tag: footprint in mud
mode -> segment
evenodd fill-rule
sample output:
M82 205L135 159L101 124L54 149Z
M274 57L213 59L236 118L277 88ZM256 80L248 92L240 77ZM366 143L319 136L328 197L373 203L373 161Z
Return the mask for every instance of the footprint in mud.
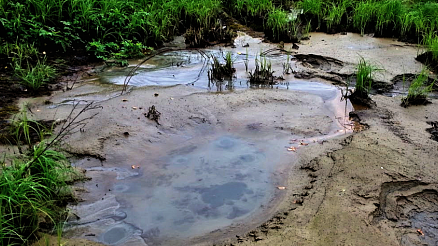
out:
M405 228L400 240L400 244L404 246L421 245L438 245L438 232L436 222L438 218L438 184L430 184L416 180L409 181L387 182L382 184L380 199L380 205L373 214L375 218L372 220L376 223L384 219L394 222L394 226L398 228Z

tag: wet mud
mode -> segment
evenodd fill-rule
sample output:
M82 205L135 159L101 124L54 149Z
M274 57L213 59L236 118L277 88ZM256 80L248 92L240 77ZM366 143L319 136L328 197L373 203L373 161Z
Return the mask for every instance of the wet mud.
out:
M433 58L432 52L428 51L429 52L425 52L417 56L416 59L418 61L429 67L430 69L436 73L438 72L438 65Z
M438 123L436 120L435 122L431 121L427 121L427 122L431 127L426 129L426 131L430 133L431 135L431 139L436 140L434 141L438 141Z
M142 65L132 78L128 93L120 95L124 79L131 68L107 68L98 76L77 85L72 90L29 101L37 119L62 119L67 115L75 97L102 105L101 112L81 131L68 137L66 150L79 156L72 165L85 170L91 179L76 189L83 201L70 207L72 211L65 234L68 239L85 239L108 245L362 245L435 245L437 240L435 222L437 215L437 146L434 140L438 110L434 105L437 101L433 97L431 105L400 108L400 94L381 89L388 95L370 95L376 106L369 108L353 105L342 97L342 90L326 82L344 85L353 72L360 55L386 68L374 78L385 88L397 87L401 74L415 74L421 71L421 64L415 60L416 49L395 40L364 37L355 34L331 35L314 33L308 42L303 41L291 64L294 74L281 74L281 68L287 56L282 50L268 54L276 75L284 78L270 88L255 88L246 83L248 77L245 67L246 53L252 62L262 46L264 50L277 49L276 45L264 43L259 39L240 34L235 43L236 48L224 47L205 49L208 53L217 55L232 50L237 72L230 83L209 83L205 72L199 72L204 65L204 58L196 52L169 53L157 57ZM145 116L152 104L160 114L158 122ZM255 68L255 63L248 62L249 71ZM284 44L284 50L292 49L292 44ZM82 158L88 154L100 158ZM53 104L43 105L47 99Z

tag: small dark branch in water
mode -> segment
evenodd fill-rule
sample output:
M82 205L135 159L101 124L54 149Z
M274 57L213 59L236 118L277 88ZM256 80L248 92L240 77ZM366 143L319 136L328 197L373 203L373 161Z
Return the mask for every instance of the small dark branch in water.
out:
M151 120L155 121L159 126L161 124L158 121L161 115L162 114L158 111L156 109L154 105L150 106L147 113L144 113L145 117L146 117Z
M74 86L77 82L79 77L79 74L76 74L76 78L70 81L74 81L73 82L69 88L69 80L65 81L67 82L66 84L66 88L65 90L67 91L72 90Z

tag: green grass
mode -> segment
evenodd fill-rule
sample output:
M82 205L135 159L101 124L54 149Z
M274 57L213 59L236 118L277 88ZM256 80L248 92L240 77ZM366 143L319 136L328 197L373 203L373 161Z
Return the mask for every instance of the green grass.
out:
M394 30L399 28L400 20L401 16L406 12L405 5L403 5L401 0L386 0L380 2L382 3L377 4L376 13L377 18L376 23L376 30L381 33L388 27Z
M119 55L129 57L139 54L138 52L130 53L122 49L124 42L129 42L147 47L159 45L187 29L192 28L199 31L201 27L207 29L215 26L223 8L248 24L261 25L264 30L270 32L274 40L281 41L279 37L296 36L298 32L305 32L309 30L301 30L301 23L305 26L310 22L317 24L317 29L324 31L334 28L340 28L359 31L363 34L367 32L377 32L382 35L397 36L420 36L428 30L437 31L438 25L438 3L433 1L405 0L305 0L295 1L277 0L157 0L65 0L61 1L49 0L16 0L12 1L0 1L0 30L3 34L2 47L9 47L13 44L32 44L40 53L44 51L49 53L69 51L73 47L77 49L88 47L90 54L100 58L107 58ZM290 20L291 10L303 9L303 14L296 19ZM0 49L0 54L11 53L5 50Z
M377 6L370 1L365 1L357 3L354 9L353 20L353 26L357 29L359 29L361 34L363 35L367 29L367 28L373 20L374 17L377 10Z
M129 40L135 43L139 42L143 45L153 46L170 39L184 28L210 27L214 25L224 7L234 15L248 22L257 21L266 24L276 35L287 26L287 17L290 12L290 8L303 9L305 19L300 18L300 22L305 25L313 19L313 23L330 28L339 25L344 18L348 23L341 23L364 33L368 31L384 34L389 30L396 35L409 35L414 29L419 34L429 29L436 30L438 26L438 3L433 1L375 0L305 0L294 2L290 1L252 0L133 0L65 0L61 1L49 0L15 0L15 1L0 1L0 29L4 35L4 42L8 44L19 42L33 44L41 51L66 51L73 47L83 47L92 42L99 42L103 45L112 42L120 46L123 41Z
M22 111L12 122L12 134L15 138L21 154L6 159L11 163L5 163L5 156L0 164L0 245L26 245L37 239L37 233L43 229L48 231L61 220L65 219L65 203L73 198L69 185L82 177L71 166L63 154L50 148L54 141L46 142L45 136L50 135L50 130L39 123L28 118L27 111ZM21 148L24 144L28 148Z
M264 28L265 32L272 33L271 37L272 41L279 41L290 42L288 41L297 42L298 40L298 33L300 26L300 21L296 16L289 12L283 10L279 8L275 8L270 12L268 13L268 17Z
M118 44L125 40L130 40L144 44L158 44L163 41L168 40L179 31L177 27L181 24L209 27L216 21L217 15L221 9L221 0L143 0L139 1L109 0L66 0L62 1L46 0L23 0L19 1L0 1L0 22L5 31L5 39L11 44L19 38L20 42L29 43L34 42L39 49L50 48L54 45L60 50L65 50L72 46L83 46L91 42L114 42Z
M288 17L288 13L280 9L273 9L269 14L267 21L266 26L273 31L273 35L276 40L280 40L281 35L286 31L288 31L288 26L291 21Z
M243 16L258 17L264 16L267 13L272 10L273 10L274 6L273 2L270 0L236 0L234 1L229 1L228 6L230 10L230 11L238 13Z
M40 55L38 50L33 44L27 43L20 43L17 41L14 43L3 43L0 47L0 56L4 56L5 57L10 58L13 64L17 62L17 63L22 64L22 63L30 61L37 58Z
M337 26L337 25L341 24L342 17L347 14L347 8L351 6L351 1L349 0L342 0L341 2L337 3L333 3L329 4L329 8L326 15L325 20L328 29L329 29L333 26Z
M26 68L22 68L22 65L18 63L15 64L15 75L19 78L21 83L28 88L34 91L39 89L47 83L54 79L56 76L56 70L51 66L44 63L44 62L39 61L33 66L28 64Z
M3 245L23 245L36 238L36 232L40 229L40 225L41 218L45 218L45 220L54 222L58 220L60 214L62 201L71 197L71 193L68 187L68 183L71 182L77 173L70 167L64 156L60 153L53 150L48 150L43 152L46 143L42 142L33 148L25 157L15 161L10 166L2 165L0 172L0 241Z
M427 68L423 68L421 72L417 76L411 83L409 87L407 96L401 99L402 103L401 105L405 107L409 106L410 105L425 104L427 101L427 97L432 90L434 85L435 81L433 83L429 83L429 71Z
M298 8L303 9L304 14L309 14L315 16L316 16L318 27L320 27L321 23L326 11L325 6L325 1L323 0L303 0L299 2L298 3Z
M249 81L250 85L265 86L273 86L275 83L274 79L274 75L273 75L275 71L272 69L272 65L270 60L265 56L261 52L260 56L255 58L255 67L254 71L249 71Z
M15 119L12 120L12 125L11 130L13 135L15 139L15 144L20 147L23 143L31 147L32 144L39 141L42 141L46 135L50 135L50 131L36 121L32 120L28 118L26 110L22 110L19 114L17 114ZM34 139L35 134L37 137L37 139Z
M381 70L367 61L362 57L361 57L357 66L356 75L355 94L362 98L367 98L372 86L374 72Z
M427 51L431 52L433 60L435 60L438 64L438 35L435 33L437 32L430 32L426 34L425 35L423 39L423 43Z
M209 71L209 75L210 80L215 79L221 81L226 78L227 79L231 79L235 71L235 69L233 65L234 62L232 58L232 54L231 52L227 52L223 58L225 62L224 64L220 63L218 58L216 56L212 56L212 60L211 67Z

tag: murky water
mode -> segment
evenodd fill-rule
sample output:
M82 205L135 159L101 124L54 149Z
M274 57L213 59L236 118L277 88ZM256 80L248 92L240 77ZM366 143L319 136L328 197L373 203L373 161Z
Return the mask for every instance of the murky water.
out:
M274 187L270 178L271 172L276 165L268 158L270 153L257 142L232 136L225 135L206 139L198 143L191 141L185 146L171 151L167 154L155 160L146 159L138 165L146 168L140 171L141 177L120 181L114 184L115 195L126 204L127 209L120 209L127 214L126 221L143 229L143 236L149 240L157 240L161 238L183 238L201 235L212 230L227 226L237 219L244 217L268 201Z
M93 188L95 184L107 185L108 190L98 205L88 204L76 209L81 219L71 224L79 226L91 226L96 237L91 239L110 245L124 245L129 240L136 237L150 245L184 245L184 240L198 236L253 218L276 197L277 185L284 185L281 177L276 175L286 169L296 157L296 153L287 151L291 139L291 135L273 135L269 132L258 131L256 127L249 126L244 130L239 132L217 133L191 139L169 146L162 146L163 150L135 164L130 169L114 167L97 167L87 168L87 173L94 179L86 186ZM333 129L339 129L329 136L324 136L302 139L305 143L312 144L335 135L344 134L345 130L338 127L343 122L333 121ZM112 166L109 162L106 166ZM299 141L296 145L298 149Z
M92 192L95 185L108 190L96 204L79 205L75 210L82 219L72 222L73 228L90 226L89 231L97 236L91 239L110 245L125 245L129 240L138 239L133 245L140 245L139 242L145 242L149 245L184 245L184 240L202 235L255 217L276 198L277 186L284 186L283 179L278 174L286 170L296 158L296 153L287 151L287 147L292 145L300 148L300 142L312 145L337 135L351 132L353 127L348 120L348 114L353 108L347 101L340 102L340 91L335 87L316 83L305 90L318 94L327 101L327 106L335 116L330 126L331 134L315 136L310 138L297 135L283 134L258 130L257 126L249 125L243 130L222 132L200 135L170 144L161 144L153 154L149 153L142 161L133 164L130 169L119 167L119 163L106 162L105 167L101 167L99 162L95 167L86 168L87 174L94 179L86 185ZM300 139L292 144L291 139ZM77 166L84 166L79 161Z
M275 87L282 87L286 88L299 80L295 80L292 75L283 75L283 65L288 61L293 67L292 57L277 51L266 52L277 47L277 46L269 44L263 43L259 40L243 34L235 40L236 48L226 47L215 47L204 49L200 52L195 50L175 51L162 54L154 57L141 65L129 82L130 86L149 86L153 85L168 86L179 84L191 85L200 88L207 88L211 90L221 91L228 89L240 89L249 87L248 80L248 71L254 70L256 58L260 61L260 55L263 51L268 53L265 57L272 66L276 76L281 76L286 80ZM208 72L212 60L208 57L216 56L223 64L226 52L231 52L234 65L236 72L233 77L232 81L216 82L210 82L208 79ZM102 82L114 84L123 85L126 77L133 68L142 61L140 60L131 60L128 68L112 68L102 73L100 77ZM248 43L250 47L242 47Z
M319 96L325 103L328 117L332 117L329 124L330 133L308 137L286 134L270 131L259 131L256 125L249 125L244 129L212 132L188 137L185 141L169 139L166 143L156 147L158 152L145 154L144 159L128 168L120 167L120 163L106 162L104 168L98 161L94 166L83 159L74 165L85 167L88 175L94 179L84 185L91 193L99 186L106 190L98 202L81 204L73 209L81 219L69 221L70 228L77 231L87 231L89 235L94 235L90 239L111 245L184 245L184 240L202 235L255 217L276 198L278 185L284 185L281 175L296 158L296 153L286 149L292 145L318 144L320 140L351 132L354 127L348 119L348 114L352 109L352 105L347 101L342 101L339 89L334 86L313 81L293 80L292 76L284 75L284 82L275 87L286 90L301 91ZM231 83L212 84L207 80L206 58L196 51L182 51L168 53L154 58L140 68L129 84L133 86L168 86L179 84L214 90L249 88L245 68L245 59L250 59L249 70L254 66L255 53L259 52L258 40L251 39L238 42L254 44L250 50L242 48L233 51L233 58L238 72ZM107 86L114 84L122 85L131 68L112 68L103 73L99 79ZM281 67L287 56L283 55L270 55L270 59L274 67ZM221 51L212 49L204 51L221 57ZM299 139L297 143L290 143L290 139ZM252 53L246 57L244 50Z

